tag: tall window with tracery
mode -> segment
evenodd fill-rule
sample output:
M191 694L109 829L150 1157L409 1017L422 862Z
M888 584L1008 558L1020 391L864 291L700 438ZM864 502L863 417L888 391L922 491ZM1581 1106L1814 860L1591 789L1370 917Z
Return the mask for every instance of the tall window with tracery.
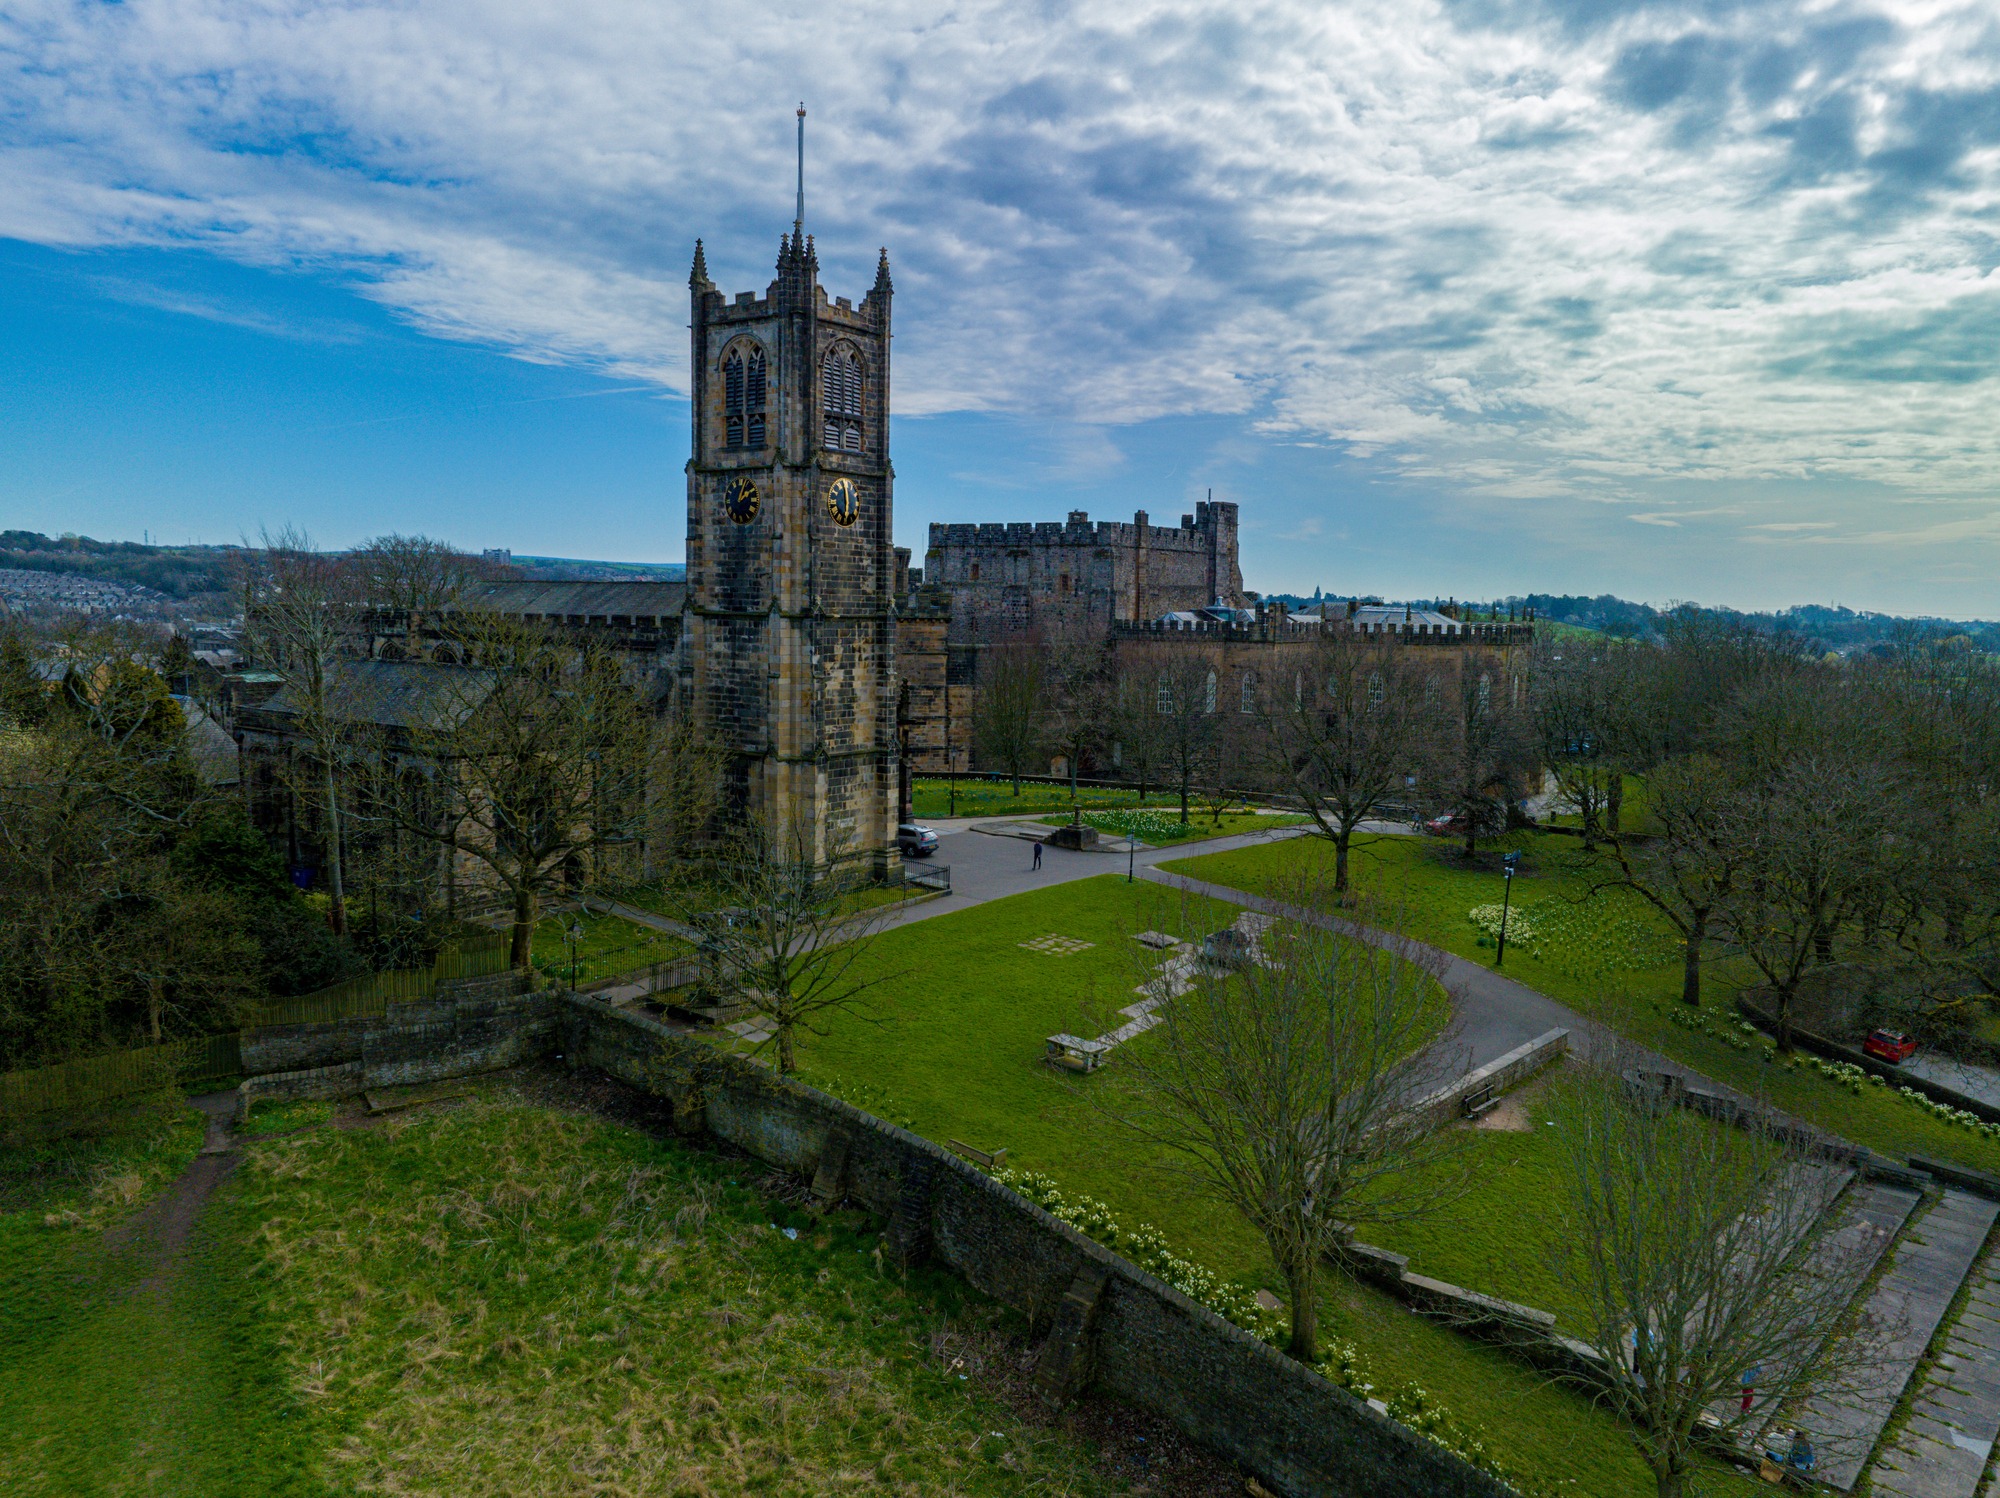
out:
M860 358L852 350L836 349L825 354L822 365L823 406L825 427L824 445L828 450L858 453L862 451L862 373Z
M766 393L767 385L765 356L761 350L753 350L746 359L739 349L730 353L723 365L726 446L731 449L760 448L767 443Z

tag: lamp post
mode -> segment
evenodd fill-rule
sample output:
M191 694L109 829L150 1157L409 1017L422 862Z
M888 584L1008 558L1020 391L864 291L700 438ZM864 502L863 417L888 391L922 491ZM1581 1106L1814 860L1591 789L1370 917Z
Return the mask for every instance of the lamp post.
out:
M578 947L585 933L580 921L572 916L565 929L565 935L569 948L571 975L571 991L575 991L577 979L577 955Z
M1510 852L1503 857L1504 884L1503 889L1503 915L1497 943L1496 958L1496 969L1503 965L1507 926L1511 897L1511 884L1520 856L1519 852Z

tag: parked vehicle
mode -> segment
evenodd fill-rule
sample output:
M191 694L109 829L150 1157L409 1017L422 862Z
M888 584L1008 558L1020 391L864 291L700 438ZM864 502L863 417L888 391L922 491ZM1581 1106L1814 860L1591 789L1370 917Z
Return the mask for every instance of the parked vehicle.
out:
M1869 1033L1862 1046L1865 1053L1880 1060L1894 1064L1901 1064L1919 1048L1917 1042L1902 1033L1883 1029L1875 1029Z
M913 823L899 824L897 832L897 841L900 852L907 857L929 857L935 853L939 845L937 833L928 827Z
M1462 813L1450 812L1427 819L1422 824L1424 831L1434 836L1454 837L1463 836L1467 828L1466 820Z

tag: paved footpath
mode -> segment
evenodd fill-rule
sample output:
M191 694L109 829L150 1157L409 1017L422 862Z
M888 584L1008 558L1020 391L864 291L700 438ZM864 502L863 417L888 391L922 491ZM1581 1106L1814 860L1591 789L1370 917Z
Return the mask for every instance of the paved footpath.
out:
M1942 1354L1915 1395L1910 1419L1895 1441L1883 1451L1871 1472L1872 1491L1889 1498L1973 1498L1995 1440L2000 1438L2000 1249L1986 1254L1972 1276L1965 1308L1948 1334ZM1950 1191L1944 1201L1961 1203L1950 1221L1932 1226L1945 1207L1937 1208L1917 1226L1926 1247L1969 1260L2000 1207ZM1930 1327L1920 1328L1927 1340L1937 1321L1933 1316Z

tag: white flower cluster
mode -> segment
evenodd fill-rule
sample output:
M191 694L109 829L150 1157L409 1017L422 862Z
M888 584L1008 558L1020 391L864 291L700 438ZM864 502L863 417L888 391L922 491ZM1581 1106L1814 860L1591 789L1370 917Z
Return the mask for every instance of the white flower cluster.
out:
M1119 1221L1106 1204L1092 1197L1067 1197L1049 1176L1005 1167L992 1173L994 1179L1234 1324L1273 1345L1284 1342L1288 1326L1283 1316L1259 1306L1253 1295L1220 1279L1210 1270L1174 1255L1165 1234L1149 1223L1128 1227ZM1522 1482L1490 1454L1480 1433L1460 1424L1428 1391L1413 1382L1381 1391L1362 1353L1350 1342L1337 1339L1329 1344L1315 1368L1325 1377L1363 1399L1379 1398L1393 1419L1432 1440L1528 1498L1541 1498L1541 1486Z
M1964 1127L1990 1139L2000 1139L2000 1125L1985 1120L1970 1111L1953 1107L1908 1087L1901 1087L1897 1089L1899 1095L1943 1120ZM1877 1076L1874 1080L1880 1083L1883 1079Z

